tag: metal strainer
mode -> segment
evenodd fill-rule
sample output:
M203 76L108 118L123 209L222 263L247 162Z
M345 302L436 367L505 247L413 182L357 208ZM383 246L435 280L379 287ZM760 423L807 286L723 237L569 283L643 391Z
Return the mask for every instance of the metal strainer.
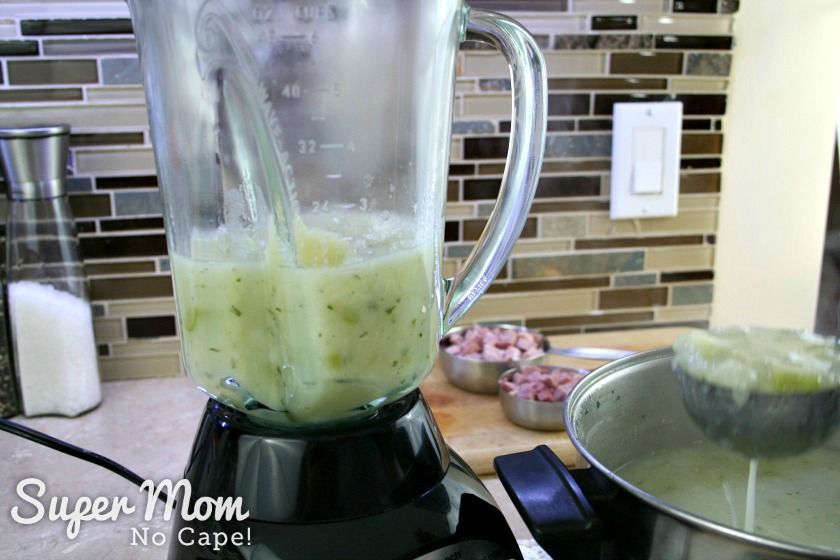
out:
M836 375L837 346L828 346L828 352L835 355L828 364L829 374L820 376L821 381L806 383L774 380L774 386L750 388L727 386L730 382L726 375L706 376L697 374L697 360L690 359L693 342L691 332L675 342L674 368L678 376L682 399L691 417L710 439L725 447L751 458L793 456L807 451L819 445L829 438L840 425L840 376ZM707 331L705 336L726 338L732 336L743 337L728 351L721 349L711 355L707 353L705 367L724 367L730 370L729 376L738 374L736 365L739 357L763 347L767 354L749 357L759 364L775 363L773 367L778 367L777 357L785 352L783 345L793 340L793 331L772 331L768 329L740 328ZM753 345L749 337L775 337L777 332L781 336L776 345ZM803 344L820 344L820 359L826 352L826 342L813 335L803 335ZM776 355L772 360L770 354Z

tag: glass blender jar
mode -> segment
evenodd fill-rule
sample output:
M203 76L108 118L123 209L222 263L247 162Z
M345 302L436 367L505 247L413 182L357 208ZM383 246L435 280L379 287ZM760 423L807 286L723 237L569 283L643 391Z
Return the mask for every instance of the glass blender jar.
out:
M348 442L349 454L371 443L360 435L408 429L422 435L406 455L428 448L440 475L419 485L411 476L389 474L375 493L394 496L393 480L416 487L399 500L403 504L444 480L451 458L416 387L433 368L439 339L472 305L500 270L519 235L533 197L541 163L545 128L545 80L542 57L532 38L520 25L502 15L470 9L461 0L178 0L129 0L141 61L164 211L185 366L194 383L211 397L187 474L206 493L248 494L240 469L236 489L206 483L192 466L202 461L200 451L220 439L218 430L235 430L237 443L208 453L218 459L203 471L224 470L247 453L241 437L253 438L258 448L298 449L276 463L276 470L295 463L295 478L310 484L320 475L299 465L319 439ZM455 278L443 279L440 271L457 45L467 38L489 42L505 54L512 71L513 111L511 146L500 196L482 237ZM400 506L389 498L355 511L323 504L320 510L267 506L261 519L274 523L322 523L371 515ZM249 478L271 485L264 471Z

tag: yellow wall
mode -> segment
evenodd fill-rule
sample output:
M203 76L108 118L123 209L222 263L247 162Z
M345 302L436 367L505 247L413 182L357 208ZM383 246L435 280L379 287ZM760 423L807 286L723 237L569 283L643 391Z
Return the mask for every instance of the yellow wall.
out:
M742 2L735 26L735 43L729 101L724 126L726 132L715 270L715 297L711 319L713 325L746 324L811 329L814 325L833 152L840 71L840 3L835 0L762 0Z

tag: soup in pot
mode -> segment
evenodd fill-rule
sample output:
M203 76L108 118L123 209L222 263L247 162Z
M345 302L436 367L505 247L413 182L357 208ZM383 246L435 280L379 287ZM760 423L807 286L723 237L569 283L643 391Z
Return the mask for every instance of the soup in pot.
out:
M771 539L840 552L840 448L826 446L795 457L759 461L755 478L754 533ZM632 485L678 508L697 516L742 530L752 521L748 496L748 481L750 473L750 460L710 442L703 442L689 447L656 452L634 460L615 470L616 474Z

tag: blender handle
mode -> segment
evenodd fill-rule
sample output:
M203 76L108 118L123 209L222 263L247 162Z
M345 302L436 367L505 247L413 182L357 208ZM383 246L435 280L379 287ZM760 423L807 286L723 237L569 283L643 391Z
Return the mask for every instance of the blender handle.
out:
M543 156L546 121L546 76L544 59L535 41L528 31L517 22L503 15L482 10L468 8L466 23L466 39L489 43L503 53L511 70L513 102L512 124L508 154L498 199L487 224L476 245L454 278L446 279L444 283L444 330L451 328L486 290L504 265L522 230L535 193Z

